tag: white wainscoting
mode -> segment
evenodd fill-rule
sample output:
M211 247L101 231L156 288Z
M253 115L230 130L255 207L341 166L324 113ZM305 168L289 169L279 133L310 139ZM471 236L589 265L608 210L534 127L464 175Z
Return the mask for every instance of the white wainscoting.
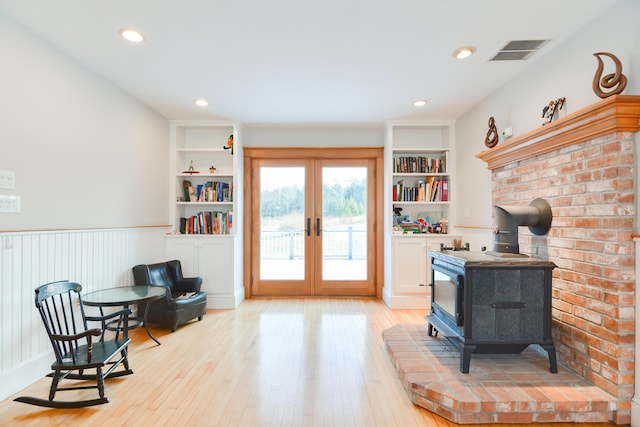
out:
M84 293L108 287L133 285L132 267L137 264L162 261L164 256L162 239L167 227L154 227L114 229L0 233L0 399L5 399L48 373L54 356L34 304L34 289L44 283L61 280L68 280L81 283Z

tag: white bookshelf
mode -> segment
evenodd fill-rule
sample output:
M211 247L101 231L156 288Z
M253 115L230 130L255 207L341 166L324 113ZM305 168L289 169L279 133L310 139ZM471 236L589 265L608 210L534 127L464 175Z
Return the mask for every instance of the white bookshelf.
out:
M454 238L461 238L451 233L454 229L455 183L455 138L453 121L396 121L386 123L385 146L385 259L389 261L385 270L385 279L382 298L389 307L407 309L428 309L430 305L430 262L428 254L432 250L439 250L441 243L451 247ZM407 216L410 223L422 218L430 226L432 231L446 229L447 233L429 232L429 227L421 234L405 233L395 226L395 208L402 208L401 215ZM438 187L433 191L435 183Z
M170 157L170 220L173 227L172 233L166 236L165 254L168 259L180 259L186 276L198 276L203 278L202 289L208 293L207 308L236 308L244 298L244 290L242 280L242 202L241 198L242 158L240 127L238 123L214 121L177 121L170 121L171 152ZM229 146L229 138L233 137L233 151ZM185 192L185 182L193 190Z

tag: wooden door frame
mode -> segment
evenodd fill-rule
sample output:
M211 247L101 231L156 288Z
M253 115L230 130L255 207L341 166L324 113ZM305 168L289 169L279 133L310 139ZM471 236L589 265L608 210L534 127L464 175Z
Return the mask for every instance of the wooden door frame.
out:
M381 300L382 294L384 271L384 214L384 189L383 165L384 147L311 147L301 148L279 147L248 147L243 147L244 177L243 201L244 205L243 226L243 279L245 294L245 298L250 299L252 295L251 282L251 266L256 255L251 243L252 233L252 219L254 210L259 208L254 201L255 189L246 183L251 183L253 171L251 165L253 160L259 158L267 159L272 158L280 159L307 158L323 159L340 158L366 158L374 160L375 168L375 191L376 197L373 208L374 212L375 249L374 251L376 264L374 281L376 298Z

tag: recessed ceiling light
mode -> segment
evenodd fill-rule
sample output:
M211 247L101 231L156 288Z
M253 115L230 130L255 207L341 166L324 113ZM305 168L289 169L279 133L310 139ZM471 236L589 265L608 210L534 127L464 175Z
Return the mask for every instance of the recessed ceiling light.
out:
M475 53L476 49L475 47L471 46L465 46L455 50L453 53L453 56L458 59L463 59L468 57Z
M135 30L129 29L122 29L118 32L123 38L131 42L135 43L139 43L144 42L145 39L143 35L139 32Z
M195 99L195 104L202 107L205 107L209 105L208 101L203 99L197 99L196 101Z
M421 107L427 104L427 101L425 100L417 100L413 102L413 105L416 107Z

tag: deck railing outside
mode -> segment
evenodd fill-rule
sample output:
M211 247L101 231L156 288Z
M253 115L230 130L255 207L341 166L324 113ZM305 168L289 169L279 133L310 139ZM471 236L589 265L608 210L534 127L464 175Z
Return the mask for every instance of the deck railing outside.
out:
M367 253L366 230L354 230L352 226L344 230L334 230L328 229L322 230L323 246L323 258L353 260L362 259L366 259ZM261 231L261 259L302 259L304 254L304 230L291 229L283 231Z

